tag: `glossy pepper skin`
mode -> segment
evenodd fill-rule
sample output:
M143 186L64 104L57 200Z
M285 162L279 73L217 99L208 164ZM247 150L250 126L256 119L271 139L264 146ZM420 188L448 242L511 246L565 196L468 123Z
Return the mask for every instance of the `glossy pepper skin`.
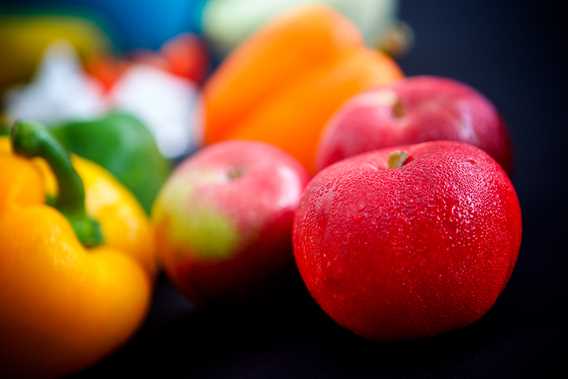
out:
M298 8L277 18L246 41L221 65L204 88L205 142L210 144L223 140L234 139L255 140L275 145L292 155L309 171L314 172L316 151L322 129L329 118L344 102L359 92L381 85L386 85L403 77L396 63L384 54L365 48L362 36L347 19L329 8L318 4Z
M65 151L46 130L36 124L18 123L12 129L11 139L0 137L0 377L58 377L78 370L95 362L124 342L140 324L148 308L155 265L153 235L143 211L131 194L103 169L88 161L77 158L70 161Z
M170 165L167 159L160 152L153 136L143 123L133 116L124 112L113 111L97 119L72 121L53 126L50 130L63 145L70 151L82 157L97 163L107 169L135 195L145 210L149 214L155 197L168 176L170 171Z

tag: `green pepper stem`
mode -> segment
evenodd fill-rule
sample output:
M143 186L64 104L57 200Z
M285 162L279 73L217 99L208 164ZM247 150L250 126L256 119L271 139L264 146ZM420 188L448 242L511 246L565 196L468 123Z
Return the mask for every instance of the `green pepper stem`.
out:
M103 243L103 237L99 223L87 215L85 204L85 192L83 182L73 166L66 150L55 139L44 126L36 123L23 121L16 121L11 131L11 141L14 152L19 155L29 158L39 157L44 159L48 164L56 179L58 188L58 194L53 206L60 211L70 223L80 242L86 247L91 248Z

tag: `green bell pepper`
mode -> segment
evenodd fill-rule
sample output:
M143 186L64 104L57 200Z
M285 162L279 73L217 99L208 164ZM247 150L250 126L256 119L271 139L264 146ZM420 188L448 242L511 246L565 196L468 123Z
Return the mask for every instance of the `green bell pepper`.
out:
M106 168L135 195L147 213L150 213L154 199L171 171L170 163L160 152L152 134L140 120L125 112L113 111L99 118L88 120L70 121L50 126L51 132L68 150L80 156L93 161Z

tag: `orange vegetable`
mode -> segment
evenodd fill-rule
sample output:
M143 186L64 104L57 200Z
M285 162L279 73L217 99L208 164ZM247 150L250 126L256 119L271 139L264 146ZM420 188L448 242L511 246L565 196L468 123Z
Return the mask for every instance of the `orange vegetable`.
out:
M314 171L316 150L323 127L332 114L348 99L359 92L400 79L403 75L397 65L387 55L365 48L361 35L347 19L325 6L312 5L299 8L276 19L248 40L227 59L213 76L204 89L205 133L205 143L212 143L228 139L244 139L264 141L282 148L299 160L308 170Z

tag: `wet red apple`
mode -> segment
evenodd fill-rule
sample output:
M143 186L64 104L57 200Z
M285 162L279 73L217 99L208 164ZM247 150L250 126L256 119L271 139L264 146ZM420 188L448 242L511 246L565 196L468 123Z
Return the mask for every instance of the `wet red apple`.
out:
M379 340L392 340L431 336L471 324L488 312L505 286L514 268L521 240L521 213L516 193L505 171L488 155L476 147L462 143L439 141L385 149L360 155L332 165L315 176L306 188L296 215L293 238L295 259L302 277L310 293L328 315L341 325L364 337Z
M213 145L201 151L181 164L168 181L158 197L153 213L159 254L169 277L193 302L202 302L232 300L245 295L256 288L261 288L264 280L291 260L291 233L294 215L302 192L307 182L307 175L302 166L284 152L266 144L254 142L235 141Z
M435 77L422 76L408 78L387 86L358 95L344 105L329 123L323 135L318 152L317 167L321 169L337 161L362 153L387 147L437 140L450 140L468 143L476 146L487 152L509 172L512 164L510 140L504 122L491 102L473 88L453 80Z

